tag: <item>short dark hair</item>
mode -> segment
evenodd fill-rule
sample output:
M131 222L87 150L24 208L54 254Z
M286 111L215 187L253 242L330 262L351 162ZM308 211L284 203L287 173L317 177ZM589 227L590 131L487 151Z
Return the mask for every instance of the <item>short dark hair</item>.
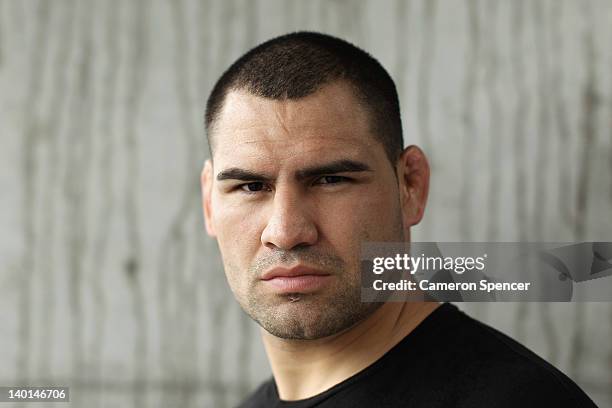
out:
M403 138L399 102L395 85L391 77L379 62L365 51L346 41L329 35L313 32L300 31L287 34L269 40L255 47L242 56L225 71L213 88L207 102L205 117L205 125L212 156L212 126L222 108L226 95L233 90L245 90L254 95L272 99L298 99L314 93L324 85L339 80L344 80L350 84L358 100L370 115L370 127L375 136L382 144L391 163L395 164L403 148Z

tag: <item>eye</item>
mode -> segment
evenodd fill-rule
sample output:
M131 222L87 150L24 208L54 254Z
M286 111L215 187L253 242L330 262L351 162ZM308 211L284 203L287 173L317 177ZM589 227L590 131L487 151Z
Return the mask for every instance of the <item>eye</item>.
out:
M243 184L239 186L239 189L245 192L250 193L254 193L258 192L263 191L265 190L265 186L263 182L252 182L244 184Z
M314 184L336 184L344 182L349 181L349 178L342 176L332 175L328 175L330 176L324 176L316 180Z

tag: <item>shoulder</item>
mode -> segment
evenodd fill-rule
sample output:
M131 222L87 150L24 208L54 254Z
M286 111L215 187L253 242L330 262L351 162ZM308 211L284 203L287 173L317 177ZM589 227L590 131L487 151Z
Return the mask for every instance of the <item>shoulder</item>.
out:
M533 406L582 407L595 407L594 403L589 398L572 380L551 364L515 340L495 329L464 314L453 306L447 305L446 309L448 349L448 356L455 375L459 377L452 380L458 387L472 391L464 395L469 399L474 398L506 401L509 406L519 404L524 407Z
M273 379L269 379L263 383L242 402L237 408L256 408L271 407L275 402L275 395L276 393L274 384Z

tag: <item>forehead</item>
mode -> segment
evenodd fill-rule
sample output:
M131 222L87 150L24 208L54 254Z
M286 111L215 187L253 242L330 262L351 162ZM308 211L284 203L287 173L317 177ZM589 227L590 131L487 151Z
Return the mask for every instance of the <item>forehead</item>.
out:
M348 156L365 156L374 148L382 149L381 145L373 136L370 130L368 114L358 101L349 85L342 82L336 82L325 86L313 94L296 100L274 100L256 96L244 90L234 90L227 95L222 109L213 128L215 162L235 161L242 159L273 160L282 160L289 157L306 159L310 156L327 156L331 159L341 151Z

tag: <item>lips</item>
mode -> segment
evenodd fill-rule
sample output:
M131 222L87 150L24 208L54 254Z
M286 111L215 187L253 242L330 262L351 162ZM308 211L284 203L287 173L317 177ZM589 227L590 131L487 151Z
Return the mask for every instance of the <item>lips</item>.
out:
M284 268L280 267L274 268L266 272L261 278L264 283L268 285L275 291L279 293L301 293L312 292L320 289L330 280L331 275L323 271L303 266L297 266L292 268Z
M330 274L316 269L303 266L295 266L297 267L289 268L277 267L272 269L268 271L262 276L261 280L270 280L279 277L287 277L287 278L303 276L327 276Z

